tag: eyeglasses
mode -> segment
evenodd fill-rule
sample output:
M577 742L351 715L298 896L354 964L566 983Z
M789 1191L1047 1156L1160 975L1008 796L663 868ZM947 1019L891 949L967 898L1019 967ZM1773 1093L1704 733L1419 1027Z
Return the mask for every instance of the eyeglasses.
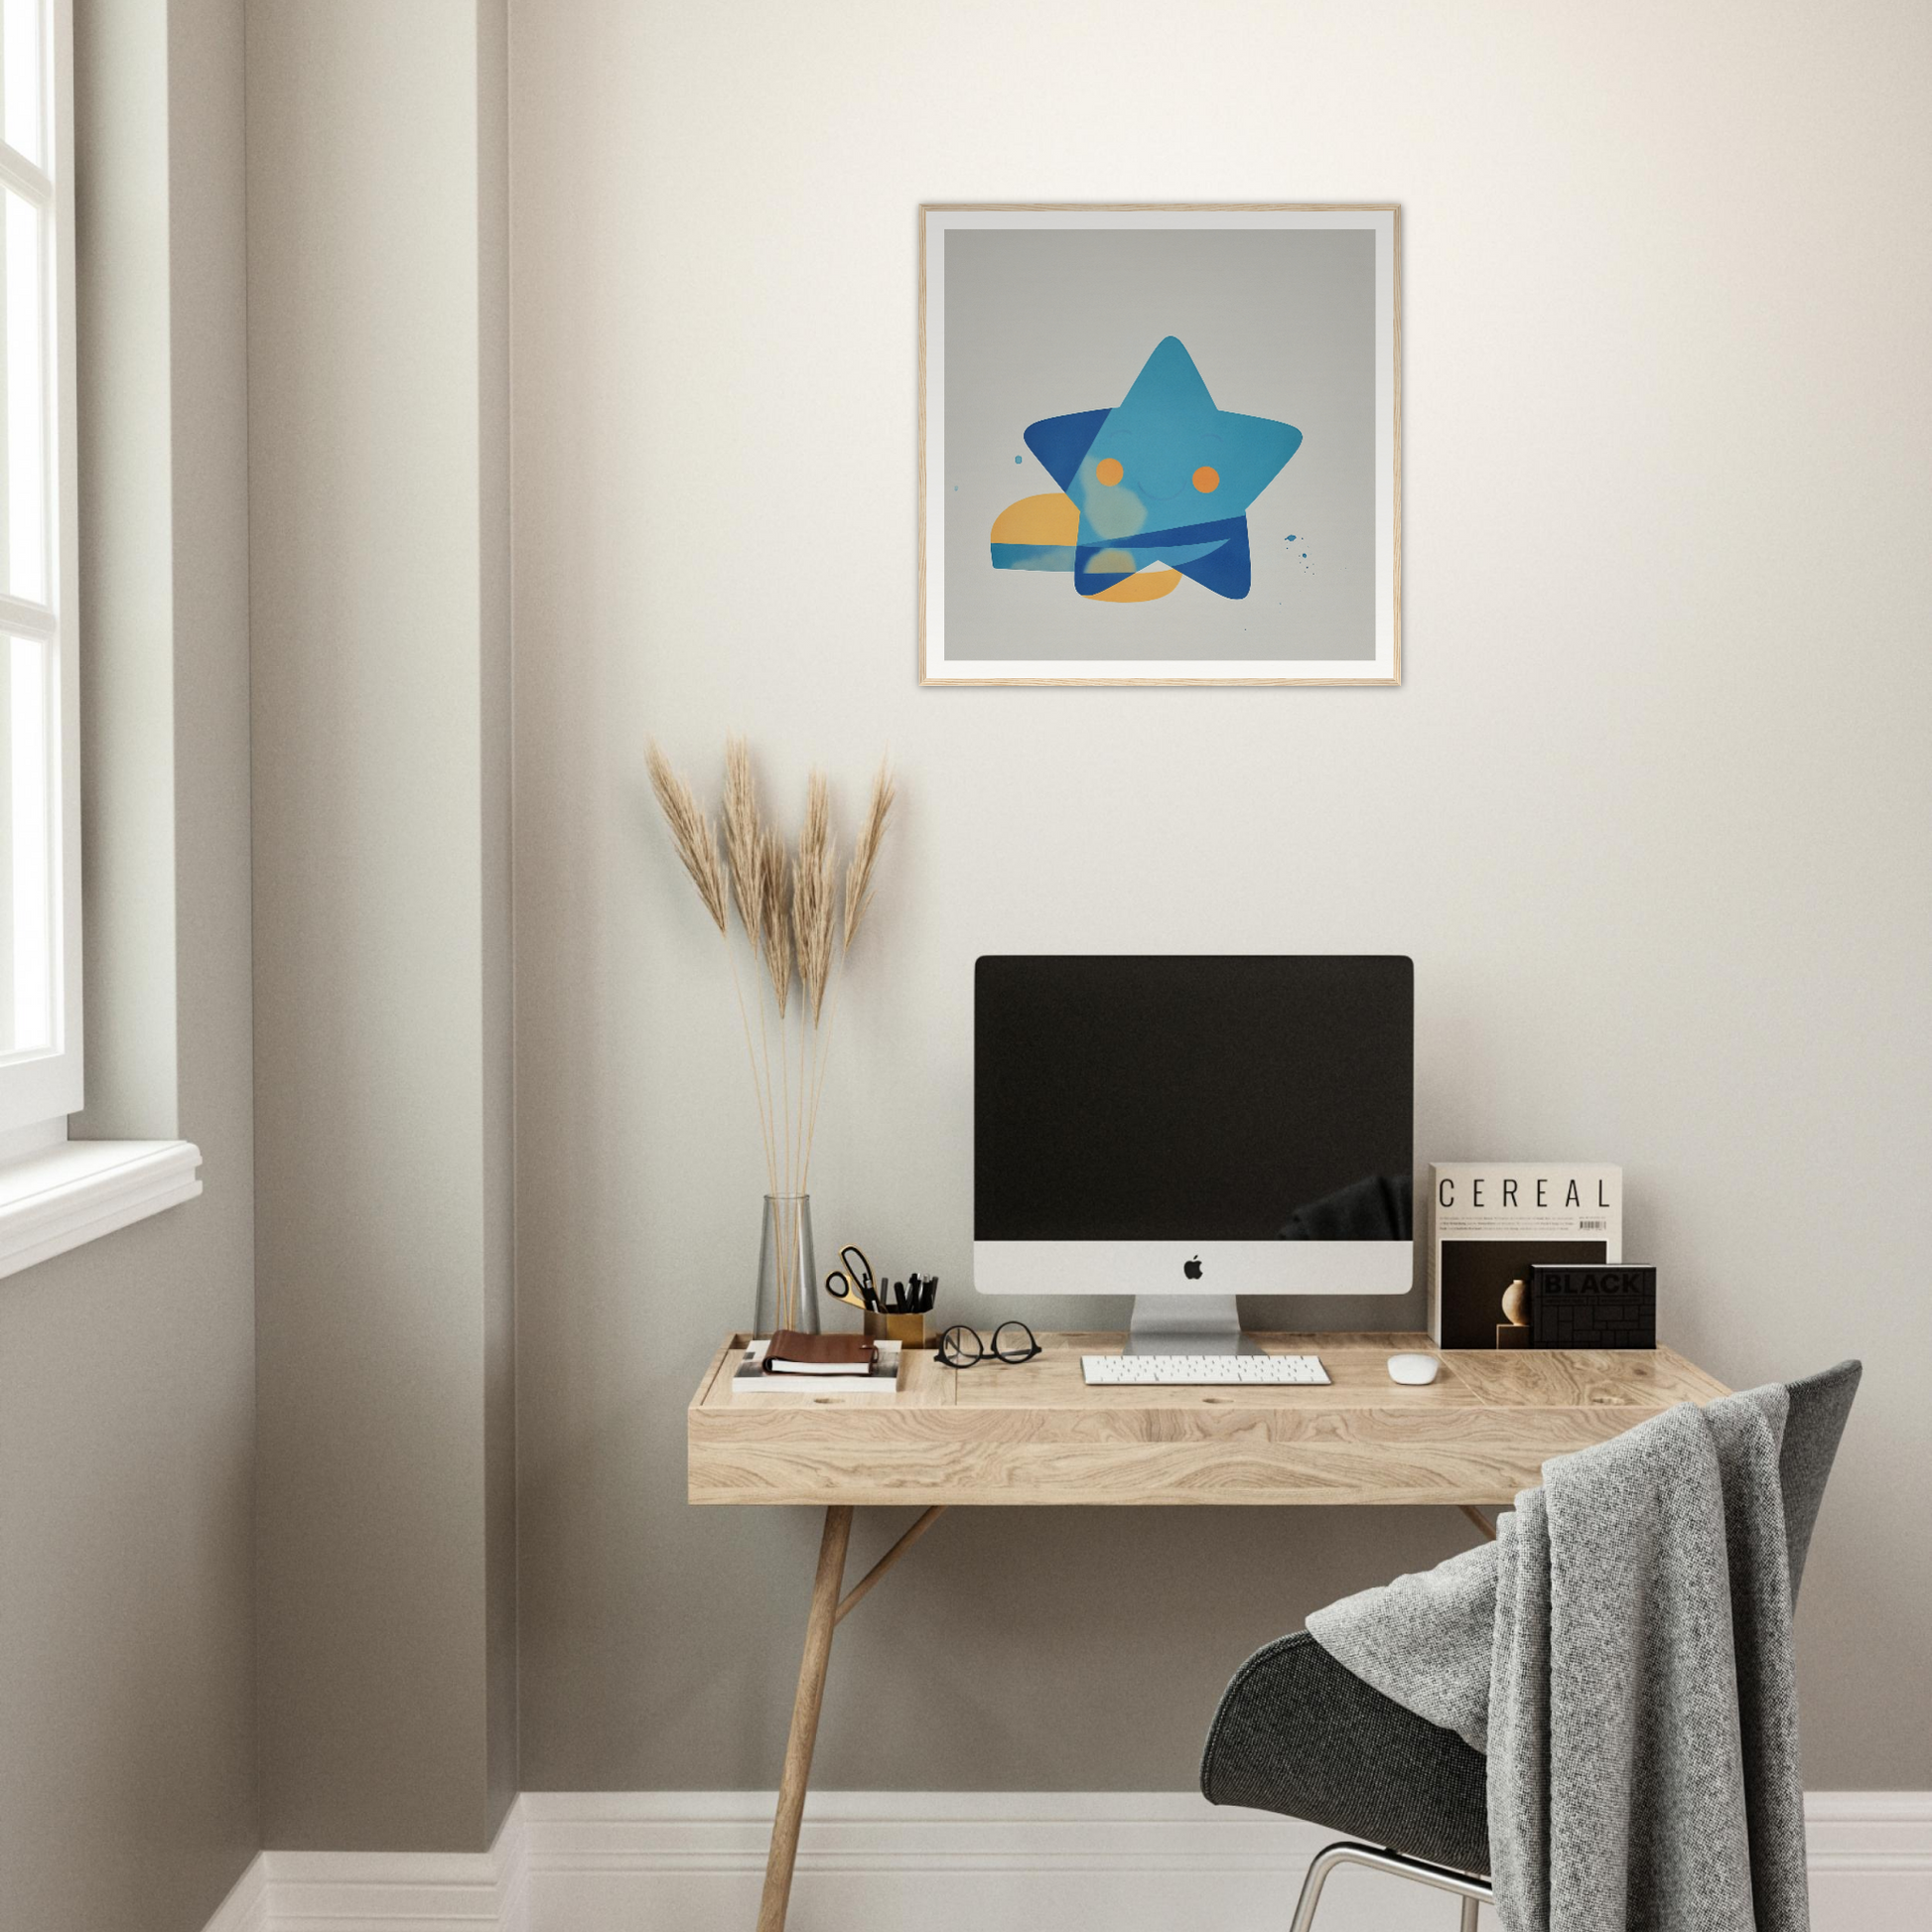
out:
M944 1331L936 1345L941 1364L958 1369L969 1368L991 1358L1013 1365L1029 1360L1043 1352L1029 1324L1016 1319L1003 1322L994 1332L990 1349L977 1330L963 1324L955 1324Z

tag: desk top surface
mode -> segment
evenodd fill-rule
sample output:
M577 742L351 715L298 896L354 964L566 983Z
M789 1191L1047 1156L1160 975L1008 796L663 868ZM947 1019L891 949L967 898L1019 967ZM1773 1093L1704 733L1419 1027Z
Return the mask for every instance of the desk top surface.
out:
M1707 1402L1725 1386L1673 1351L1443 1351L1439 1380L1422 1388L1393 1384L1385 1369L1392 1352L1435 1352L1426 1336L1410 1333L1257 1334L1265 1351L1317 1354L1331 1384L1230 1387L1086 1386L1079 1355L1120 1350L1120 1333L1040 1333L1043 1354L1031 1362L946 1369L929 1350L907 1352L897 1395L733 1397L728 1381L747 1337L732 1335L712 1358L688 1411L689 1499L694 1503L1062 1504L1505 1503L1539 1482L1543 1459L1600 1442L1683 1401Z

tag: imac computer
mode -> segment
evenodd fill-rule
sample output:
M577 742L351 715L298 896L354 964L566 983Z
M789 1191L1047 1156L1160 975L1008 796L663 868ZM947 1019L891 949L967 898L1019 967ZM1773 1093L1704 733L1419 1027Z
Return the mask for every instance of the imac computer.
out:
M1241 1348L1236 1295L1400 1295L1413 1283L1413 963L1406 956L984 956L977 961L975 999L974 1285L988 1294L1130 1294L1135 1300L1129 1350L1226 1352Z

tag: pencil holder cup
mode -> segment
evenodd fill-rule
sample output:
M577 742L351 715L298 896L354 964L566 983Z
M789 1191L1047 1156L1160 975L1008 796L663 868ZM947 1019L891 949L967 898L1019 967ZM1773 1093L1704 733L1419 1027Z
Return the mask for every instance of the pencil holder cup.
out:
M926 1318L924 1313L896 1314L883 1312L867 1312L864 1318L865 1334L874 1339L893 1339L911 1349L926 1347Z

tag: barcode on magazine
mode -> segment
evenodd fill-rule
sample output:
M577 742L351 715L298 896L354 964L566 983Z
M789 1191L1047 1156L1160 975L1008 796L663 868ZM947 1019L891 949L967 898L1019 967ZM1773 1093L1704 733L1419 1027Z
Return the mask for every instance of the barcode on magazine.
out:
M1578 1224L1580 1231L1589 1230L1606 1231L1608 1223L1606 1219L1602 1218L1581 1219Z

